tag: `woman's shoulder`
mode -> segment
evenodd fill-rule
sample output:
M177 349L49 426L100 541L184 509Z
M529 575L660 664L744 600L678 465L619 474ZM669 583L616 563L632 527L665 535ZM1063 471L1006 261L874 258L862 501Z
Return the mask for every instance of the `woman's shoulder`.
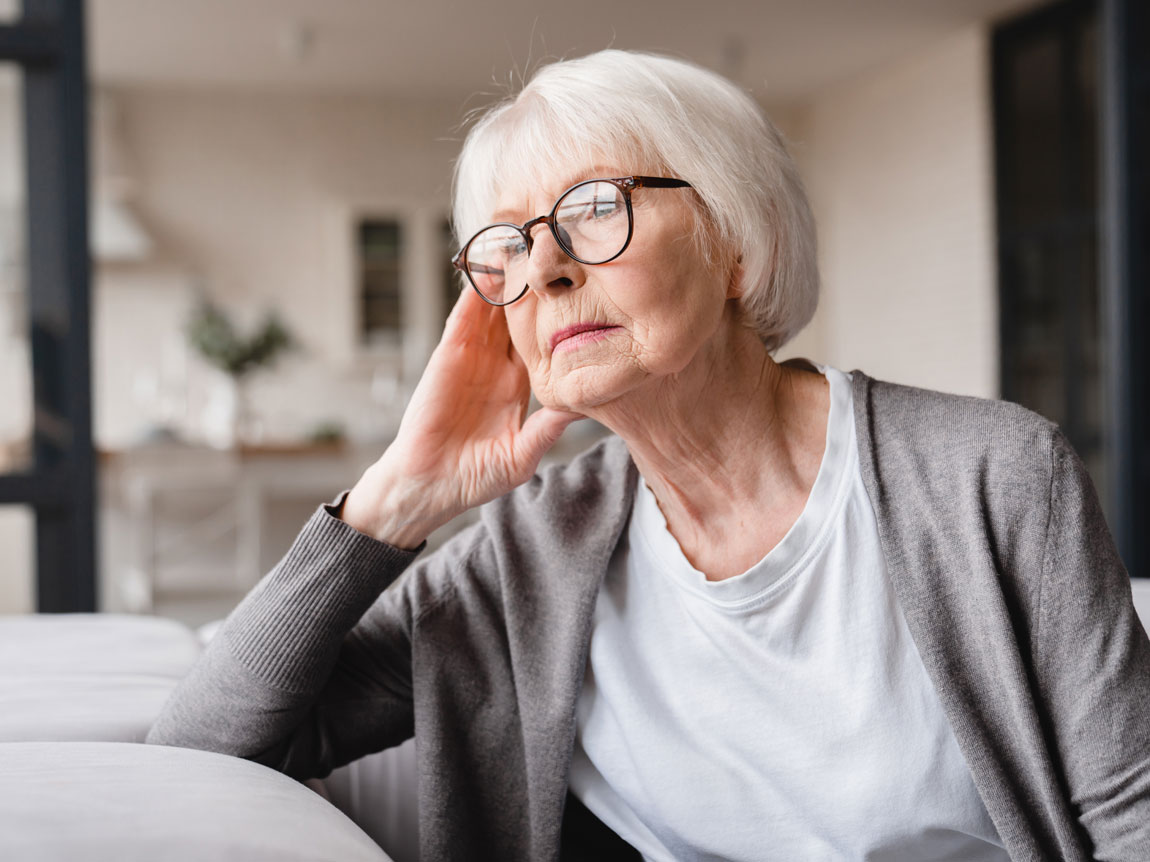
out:
M924 449L938 456L950 451L959 455L979 452L1004 454L1014 460L1029 453L1039 457L1048 457L1052 446L1060 431L1055 423L1018 404L1007 401L939 391L871 378L856 369L852 374L856 422L874 448L905 448Z
M1055 458L1069 445L1056 424L1016 403L949 393L873 379L858 370L851 373L861 470L873 490L913 490L917 498L942 504L963 505L960 501L978 498L993 511L1013 511L1048 498Z

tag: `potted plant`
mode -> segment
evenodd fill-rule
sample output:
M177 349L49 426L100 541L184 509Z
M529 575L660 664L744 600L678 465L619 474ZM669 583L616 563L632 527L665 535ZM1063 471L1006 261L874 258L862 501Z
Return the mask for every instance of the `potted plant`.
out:
M268 313L263 323L248 337L241 336L226 312L203 296L186 323L185 333L191 345L207 363L225 373L230 385L218 395L209 431L209 442L221 448L228 448L251 441L253 424L245 383L255 371L273 366L281 355L298 347L298 343L273 311Z

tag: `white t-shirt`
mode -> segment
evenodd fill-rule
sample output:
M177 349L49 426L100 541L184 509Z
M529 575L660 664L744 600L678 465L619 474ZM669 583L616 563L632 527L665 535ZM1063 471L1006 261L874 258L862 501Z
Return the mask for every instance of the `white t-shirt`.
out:
M640 480L632 515L597 598L585 683L577 707L577 733L570 788L593 813L650 860L867 860L871 862L1005 862L1007 858L917 652L889 581L872 508L859 471L849 376L833 368L820 368L830 383L830 408L825 453L806 507L784 538L752 570L716 583L691 566L670 532L650 489Z

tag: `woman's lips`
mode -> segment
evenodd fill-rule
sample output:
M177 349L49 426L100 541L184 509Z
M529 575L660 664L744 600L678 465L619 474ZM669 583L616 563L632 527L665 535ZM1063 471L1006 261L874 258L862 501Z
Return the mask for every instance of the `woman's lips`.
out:
M552 353L575 349L590 342L597 340L618 327L603 323L580 323L560 330L553 334L550 340Z

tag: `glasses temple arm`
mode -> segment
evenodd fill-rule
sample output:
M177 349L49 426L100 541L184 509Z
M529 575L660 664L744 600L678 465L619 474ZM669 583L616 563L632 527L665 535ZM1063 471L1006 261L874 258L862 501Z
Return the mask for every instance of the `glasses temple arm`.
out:
M473 274L495 275L505 275L505 270L476 263L466 264L466 268ZM460 261L460 269L465 265Z
M636 187L659 188L677 188L690 187L690 183L682 179L645 176L634 176L629 178L632 180Z

